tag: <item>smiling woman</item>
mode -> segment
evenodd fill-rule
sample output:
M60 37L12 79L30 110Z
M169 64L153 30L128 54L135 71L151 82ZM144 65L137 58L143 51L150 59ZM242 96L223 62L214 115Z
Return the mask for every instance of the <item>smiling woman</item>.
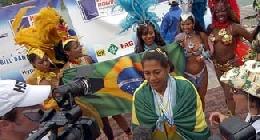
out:
M165 43L160 34L157 30L156 32L155 26L151 23L152 22L146 21L143 24L139 24L137 30L137 34L138 42L136 48L135 47L135 52L138 53L143 52L150 49L154 49L158 47L161 47L165 45Z

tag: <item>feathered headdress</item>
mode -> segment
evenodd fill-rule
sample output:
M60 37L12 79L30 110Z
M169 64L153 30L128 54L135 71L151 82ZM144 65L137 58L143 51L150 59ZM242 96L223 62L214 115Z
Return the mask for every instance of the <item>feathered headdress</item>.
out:
M121 22L121 27L123 28L122 32L123 32L130 28L134 25L142 24L146 24L147 22L148 21L154 25L158 30L158 26L159 27L157 23L159 20L159 19L154 12L150 12L149 9L151 6L156 4L157 2L157 0L116 0L117 6L119 6L125 10L128 14L126 18Z
M16 44L20 45L27 48L28 54L32 54L33 53L37 55L42 58L44 54L47 54L50 59L53 63L63 63L57 60L56 61L54 49L55 45L59 44L59 42L67 38L68 34L65 25L62 21L63 21L61 17L55 9L49 7L45 8L42 8L36 16L34 17L32 26L27 28L20 27L20 22L22 21L22 17L26 14L26 11L31 7L24 7L26 8L21 8L16 16L14 21L12 25L15 35L15 40Z
M192 17L195 22L195 17L193 15L191 9L192 11L191 7L192 7L193 0L179 0L180 8L182 9L181 18L184 22L186 19L187 21L188 17Z
M218 2L224 2L222 3L227 2L224 4L229 4L226 6L230 6L231 9L232 19L234 22L240 23L240 9L237 3L237 0L208 0L208 5L212 13L216 12L215 11L216 5ZM213 25L214 23L214 19L215 21L214 13L212 17L213 17Z

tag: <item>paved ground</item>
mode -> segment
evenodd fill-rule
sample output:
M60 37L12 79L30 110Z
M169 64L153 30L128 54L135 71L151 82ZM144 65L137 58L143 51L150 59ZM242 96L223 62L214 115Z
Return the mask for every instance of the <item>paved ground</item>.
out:
M226 113L227 111L226 103L225 103L223 91L219 84L218 80L216 78L214 68L212 64L211 63L207 63L207 67L209 72L209 80L208 91L205 100L206 105L205 112L207 120L209 116L210 112L216 111L220 111L221 112ZM243 18L247 16L252 15L255 13L251 6L252 5L248 6L245 5L251 4L253 0L238 0L241 7L241 18ZM126 136L118 126L113 119L110 119L111 124L114 132L115 137L116 136L115 140L128 140L127 136ZM244 96L240 95L236 95L235 97L234 95L235 100L239 103L239 106L246 106L247 104L246 99ZM237 115L241 117L242 120L245 116L247 111L247 108L242 108L240 107L236 109ZM256 21L254 20L241 20L243 25L250 27L254 25L255 25ZM219 133L218 128L217 126L211 126L209 125L213 134ZM130 114L125 114L126 119L130 122L131 117ZM98 140L106 140L106 138L103 133Z
M223 91L220 86L216 88L209 89L205 99L206 105L205 112L207 120L208 120L209 114L214 111L219 111L225 113L227 113L227 108L224 100L224 96ZM123 132L118 126L113 119L110 119L110 122L112 126L114 133L114 134L116 137L116 139L114 140L128 140L127 136L123 133ZM243 120L244 118L246 113L246 109L244 108L237 108L237 113ZM246 106L245 98L242 96L235 96L235 98L239 103L242 106ZM210 129L211 127L211 131L213 134L217 134L219 133L218 126L213 126L209 125ZM130 122L131 117L130 114L125 114L126 119ZM106 140L106 138L103 133L98 140Z

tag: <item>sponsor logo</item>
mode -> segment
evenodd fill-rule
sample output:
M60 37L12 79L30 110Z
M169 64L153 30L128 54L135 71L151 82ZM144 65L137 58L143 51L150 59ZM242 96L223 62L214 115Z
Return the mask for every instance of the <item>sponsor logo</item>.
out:
M128 41L128 42L120 44L120 46L122 49L130 47L134 45L134 42L132 41Z
M97 56L105 56L105 50L103 49L99 49L101 50L97 50L96 53Z
M100 9L114 6L115 2L115 0L96 0L98 8L100 8Z
M117 52L119 48L114 44L110 44L109 49L108 47L108 52L109 52L114 55L116 55Z

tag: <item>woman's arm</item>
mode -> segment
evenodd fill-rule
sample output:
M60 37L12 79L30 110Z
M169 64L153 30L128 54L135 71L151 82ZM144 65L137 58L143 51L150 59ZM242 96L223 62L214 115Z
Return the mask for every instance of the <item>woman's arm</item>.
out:
M209 51L208 38L207 34L203 32L200 32L200 35L203 43L205 47L205 51Z
M232 27L232 31L234 36L239 36L243 37L247 40L251 42L253 39L253 34L249 32L249 31L239 24L233 24Z

